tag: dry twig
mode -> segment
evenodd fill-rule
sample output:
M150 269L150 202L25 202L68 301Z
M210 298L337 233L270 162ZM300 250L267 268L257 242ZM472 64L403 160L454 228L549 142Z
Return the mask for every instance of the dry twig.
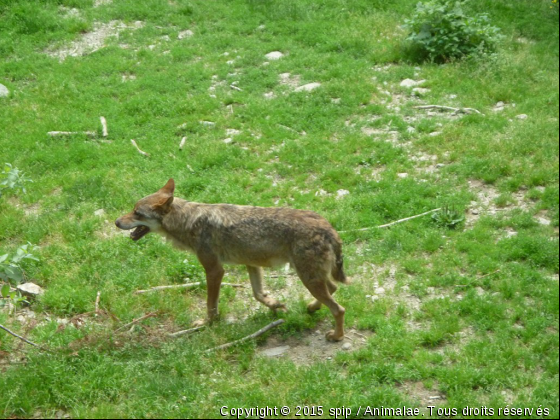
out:
M285 322L284 319L279 319L264 327L252 334L235 341L228 343L206 350L205 353L213 352L213 351L225 349L257 337L278 326Z
M166 285L153 287L149 289L136 291L134 294L143 294L151 292L160 290L173 289L192 288L200 286L201 284L199 281L194 283L188 283L177 285ZM220 286L228 286L238 288L245 288L246 286L242 284L231 283L223 282Z
M174 337L172 338L178 337L184 335L188 335L199 331L205 328L207 326L203 325L198 327L197 327L168 334L169 337Z
M0 328L8 333L24 342L41 350L48 352L50 352L51 351L47 349L42 347L13 332L1 324L0 323Z
M476 113L481 115L485 115L479 111L473 108L458 108L446 106L436 105L425 105L421 106L416 106L413 108L419 109L423 109L427 110L432 109L436 109L446 111L453 111L453 114L463 113L465 114L469 114Z
M339 231L339 233L343 233L361 231L365 231L379 228L383 228L388 227L410 220L424 216L441 210L441 208L437 208L420 214L405 218L386 224L381 225L372 227L357 229L343 231Z
M103 137L107 137L108 135L107 121L106 121L105 117L101 116L100 119L100 120L102 127L102 133Z
M118 328L114 331L115 333L121 330L123 330L144 320L158 315L158 312L153 312L147 314L132 321Z
M93 131L51 131L47 133L47 134L52 137L72 136L73 135L85 135L92 138L97 136L97 133Z
M179 146L179 150L182 150L186 141L186 137L183 137L180 142Z
M131 142L135 148L136 148L139 153L145 156L149 157L150 155L147 153L141 150L138 146L134 139L131 139Z

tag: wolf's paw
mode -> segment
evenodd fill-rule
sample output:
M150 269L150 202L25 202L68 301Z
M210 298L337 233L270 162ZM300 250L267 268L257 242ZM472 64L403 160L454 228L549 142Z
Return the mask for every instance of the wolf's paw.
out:
M337 341L342 341L344 337L344 334L338 335L337 336L335 330L331 330L326 334L326 338L328 341L339 342Z
M284 313L288 311L286 305L282 303L278 302L276 302L271 308L276 314L276 312L280 312Z

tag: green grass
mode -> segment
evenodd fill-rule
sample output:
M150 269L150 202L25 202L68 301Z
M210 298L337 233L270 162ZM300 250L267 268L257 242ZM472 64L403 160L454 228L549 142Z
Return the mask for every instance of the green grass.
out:
M472 0L468 11L487 12L505 36L495 56L438 65L414 62L407 54L402 24L416 4L407 0L354 0L113 1L95 8L92 0L0 1L0 81L11 93L0 101L0 164L7 161L35 182L26 184L27 194L3 188L0 200L0 255L11 253L27 241L40 246L39 261L25 264L26 276L46 289L45 295L30 305L38 320L34 325L0 308L0 323L55 352L43 354L0 331L0 414L9 418L66 414L75 417L201 418L219 415L220 407L290 406L294 418L296 406L351 407L419 407L424 414L429 404L446 410L473 407L499 407L547 408L550 419L559 416L558 357L558 210L558 8L545 1ZM347 309L346 326L368 337L363 345L349 332L354 350L297 364L288 357L271 359L257 355L267 339L306 345L318 329L325 332L333 320L325 308L311 317L304 309L309 297L298 281L292 286L282 273L266 282L273 295L285 294L289 308L284 325L256 340L210 356L202 351L247 335L276 319L244 290L223 288L220 304L223 321L189 338L169 339L165 333L187 328L205 313L205 288L137 295L133 291L159 285L204 280L204 272L194 257L179 251L151 235L136 244L116 232L112 221L132 208L135 201L163 186L169 177L175 178L177 195L193 201L305 208L321 213L343 234L346 268L354 283L337 291L337 300ZM61 61L48 55L115 19L128 26L95 52ZM449 118L448 112L430 117L400 84L404 78L426 79L424 103L476 108L484 114ZM455 229L428 216L383 229L351 231L383 224L444 206L466 217ZM302 83L319 82L322 87L305 94L279 82L283 72ZM49 138L47 131L98 131L99 137ZM248 283L242 268L229 267L226 281ZM114 332L119 326L156 310L158 314L124 331ZM109 138L101 139L100 116L108 118ZM266 53L277 50L286 56L264 65ZM102 315L81 315L93 311L98 290ZM129 142L133 138L151 157L141 156ZM374 303L370 297L378 286L386 289ZM178 40L179 32L192 29L194 36ZM501 113L491 110L499 100L507 104ZM177 148L183 135L188 138L182 152ZM339 189L350 193L337 200ZM232 138L227 129L241 131Z

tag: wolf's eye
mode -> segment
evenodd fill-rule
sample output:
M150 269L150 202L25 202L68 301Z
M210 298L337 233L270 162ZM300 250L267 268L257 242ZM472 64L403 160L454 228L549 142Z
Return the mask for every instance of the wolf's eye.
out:
M141 218L143 218L143 215L137 211L134 211L134 216Z

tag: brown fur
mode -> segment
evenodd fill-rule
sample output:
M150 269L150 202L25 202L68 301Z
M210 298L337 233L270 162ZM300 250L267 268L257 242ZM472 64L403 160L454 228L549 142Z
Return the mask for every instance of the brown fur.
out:
M329 340L338 341L343 339L344 308L331 297L338 287L331 280L344 283L348 282L343 270L342 243L337 232L326 220L314 212L287 208L268 208L222 204L206 204L190 202L174 197L174 182L171 178L166 185L157 192L138 201L132 212L115 220L118 228L128 230L136 228L130 235L136 241L149 232L156 232L168 238L177 247L195 254L205 269L208 289L207 303L208 321L213 321L218 315L218 301L221 282L224 274L223 264L241 264L247 266L255 298L275 311L285 306L264 293L262 282L263 275L262 268L290 263L304 284L316 300L308 305L309 311L317 311L323 303L330 309L335 319L335 329L326 335Z

